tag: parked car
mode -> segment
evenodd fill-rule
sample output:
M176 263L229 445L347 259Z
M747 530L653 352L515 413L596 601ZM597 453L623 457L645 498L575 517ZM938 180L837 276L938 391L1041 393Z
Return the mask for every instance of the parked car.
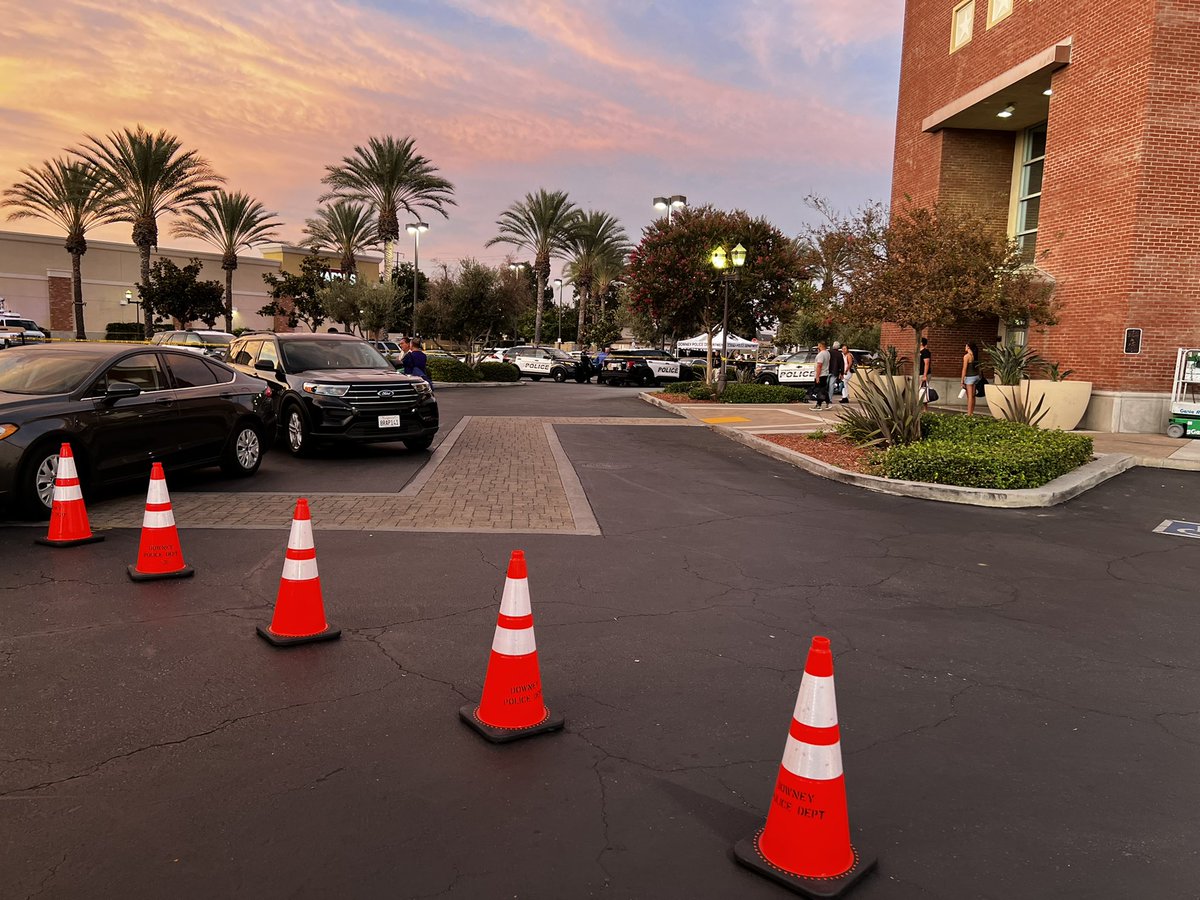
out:
M400 373L366 341L346 334L256 332L238 337L230 347L229 362L235 369L271 384L282 436L289 451L296 456L308 453L314 443L329 441L373 442L402 441L409 450L427 450L439 428L439 411L431 386L421 378Z
M495 350L485 359L492 361L508 362L518 367L522 376L526 376L538 382L544 377L550 377L555 381L560 383L574 377L577 363L569 354L556 348L541 346L517 346Z
M662 381L693 380L698 376L688 360L678 360L668 351L656 349L614 350L607 355L598 376L598 383L615 385L630 384L642 386L658 384Z
M814 386L816 381L816 358L819 351L813 348L777 357L756 367L755 381L764 384L779 384L810 388ZM857 365L871 359L875 355L870 351L851 348L851 353Z
M229 475L250 476L257 471L275 425L271 388L220 363L167 347L65 343L56 346L16 347L0 354L0 502L13 503L25 516L44 517L50 513L56 465L61 444L70 442L84 490L106 483L148 478L151 462L160 461L170 470L218 464Z
M155 334L151 342L155 345L164 345L178 348L218 359L225 359L230 343L236 338L232 333L216 330L197 330L187 329L162 331Z
M31 319L25 318L13 312L0 310L0 349L16 346L49 342L49 332L38 325Z

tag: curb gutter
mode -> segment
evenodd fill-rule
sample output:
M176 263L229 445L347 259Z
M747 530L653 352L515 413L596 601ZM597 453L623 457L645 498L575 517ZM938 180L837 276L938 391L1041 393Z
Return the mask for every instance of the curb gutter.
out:
M474 382L470 383L454 382L445 382L435 381L433 384L435 390L462 388L498 388L517 387L522 386L525 382Z

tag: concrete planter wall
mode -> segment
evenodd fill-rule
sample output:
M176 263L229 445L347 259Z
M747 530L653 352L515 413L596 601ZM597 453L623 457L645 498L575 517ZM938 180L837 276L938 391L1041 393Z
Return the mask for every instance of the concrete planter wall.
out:
M865 380L870 380L878 383L884 378L889 377L882 374L880 370L876 369L860 368L854 374L850 383L850 400L855 401L862 400L862 385ZM892 380L901 382L905 385L911 385L911 376L891 376Z
M990 413L997 419L1005 419L1005 409L1014 409L1024 402L1032 409L1037 409L1039 401L1045 414L1038 423L1038 427L1045 430L1058 429L1069 431L1077 428L1088 406L1092 389L1092 382L1068 381L1055 382L1038 379L1034 380L1023 380L1019 386L1010 386L989 383L986 387L985 397Z

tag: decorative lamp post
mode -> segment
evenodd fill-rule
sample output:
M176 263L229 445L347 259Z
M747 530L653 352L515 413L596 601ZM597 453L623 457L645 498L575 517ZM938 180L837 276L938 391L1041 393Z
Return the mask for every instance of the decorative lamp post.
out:
M724 284L724 305L722 323L721 367L717 387L718 396L723 394L727 381L727 349L728 327L729 284L740 276L739 270L745 264L746 250L739 242L728 257L723 246L719 246L712 254L711 259L712 265L718 272ZM731 260L734 269L726 269Z
M562 297L564 282L563 278L555 278L553 284L557 287L559 292L557 306L557 339L556 346L561 350L562 340Z
M428 224L422 221L418 221L407 224L406 229L408 233L413 235L414 243L413 303L412 326L412 336L417 336L417 313L418 291L419 259L419 243L420 235L429 229Z
M677 194L670 197L659 196L654 198L653 203L654 207L660 211L666 210L669 226L673 224L673 209L687 206L687 200L686 196Z

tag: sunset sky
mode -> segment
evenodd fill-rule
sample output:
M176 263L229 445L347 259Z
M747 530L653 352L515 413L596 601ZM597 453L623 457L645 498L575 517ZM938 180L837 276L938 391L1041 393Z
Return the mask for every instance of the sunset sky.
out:
M792 235L811 219L802 198L815 191L845 208L888 197L903 0L805 0L556 2L549 0L294 2L160 0L114 8L111 2L0 0L0 186L12 184L20 167L38 163L90 134L138 124L173 131L208 158L233 189L247 190L283 217L285 241L300 242L304 218L313 214L324 169L371 135L410 136L457 189L449 220L433 217L421 247L422 264L471 256L496 264L504 259L504 247L484 248L504 207L539 187L566 190L579 205L617 214L635 242L654 215L654 195L683 193L692 204L709 203L765 216ZM129 241L129 227L99 229L92 238ZM51 231L27 221L0 224L4 229ZM161 221L162 246L195 246L172 238ZM401 237L406 260L413 248Z

